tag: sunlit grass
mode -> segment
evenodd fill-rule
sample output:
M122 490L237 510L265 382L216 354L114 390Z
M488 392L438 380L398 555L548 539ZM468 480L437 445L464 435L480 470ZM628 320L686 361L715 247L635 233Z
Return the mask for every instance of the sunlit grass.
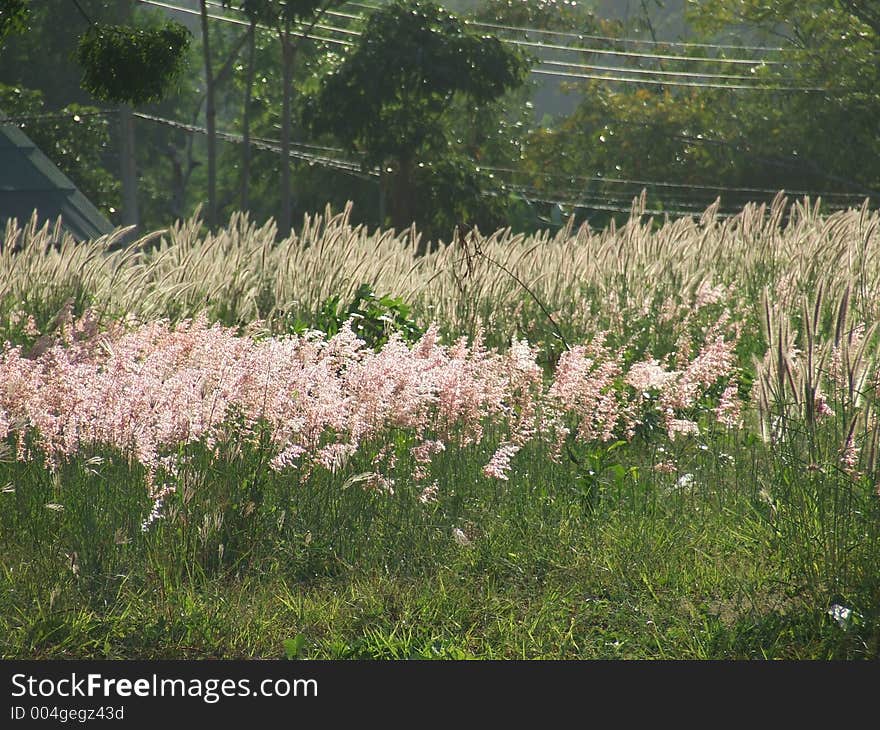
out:
M258 426L217 445L182 440L176 453L178 472L152 523L151 465L111 439L81 444L52 464L32 427L13 421L0 460L0 656L24 658L530 658L876 658L880 649L880 515L875 321L880 299L876 216L862 209L823 218L807 207L797 208L781 228L784 209L778 202L767 218L751 208L732 221L677 222L658 229L637 222L616 231L570 231L526 240L503 232L415 259L408 237L350 229L344 216L313 221L295 238L275 246L273 232L236 219L228 229L208 236L192 221L167 234L164 245L106 253L107 243L49 245L61 235L48 230L9 233L0 261L0 332L34 362L89 308L100 331L126 312L145 322L164 315L177 320L206 310L209 319L248 327L256 343L314 321L328 296L348 297L363 282L403 298L423 327L435 319L447 335L470 334L485 325L489 343L510 354L510 336L526 336L536 345L547 388L567 351L604 333L610 367L605 388L641 403L625 381L635 364L656 358L667 372L687 370L716 323L734 340L732 379L745 408L738 423L720 424L717 413L728 378L704 389L680 418L691 432L670 435L657 388L629 435L622 419L613 438L577 437L577 427L594 412L566 405L571 434L556 452L552 439L527 437L499 480L484 469L511 433L507 421L486 422L486 435L470 441L451 438L423 465L411 450L436 434L429 419L423 433L397 425L372 431L340 468L270 468L279 446ZM383 448L382 470L394 489L367 488ZM8 382L0 383L1 403L17 402Z

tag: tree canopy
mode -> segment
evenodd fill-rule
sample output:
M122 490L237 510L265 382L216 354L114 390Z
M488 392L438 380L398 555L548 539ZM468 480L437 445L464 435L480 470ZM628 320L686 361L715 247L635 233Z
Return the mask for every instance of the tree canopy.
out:
M187 28L173 21L167 21L157 28L133 27L116 25L92 24L80 38L77 50L77 59L83 69L82 86L94 96L103 101L135 105L159 100L164 97L180 75L186 63L186 53L191 37Z
M478 104L488 102L521 82L525 64L521 56L509 50L495 37L470 34L459 19L438 6L413 0L399 0L370 15L356 49L323 80L311 118L314 127L329 130L344 143L364 154L368 163L378 165L388 160L405 158L425 148L442 148L446 142L440 118L456 93L463 94Z
M497 38L470 33L458 18L437 5L416 0L399 0L372 13L354 50L332 71L325 76L306 114L312 130L329 132L350 149L362 154L365 165L377 166L390 176L390 202L392 225L402 227L419 218L415 199L416 165L432 162L449 153L445 114L457 96L477 105L490 103L506 91L522 83L527 66L524 56L503 45Z

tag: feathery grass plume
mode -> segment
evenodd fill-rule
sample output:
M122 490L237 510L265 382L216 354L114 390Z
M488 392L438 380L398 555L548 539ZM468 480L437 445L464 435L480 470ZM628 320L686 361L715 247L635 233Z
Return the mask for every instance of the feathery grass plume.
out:
M644 302L693 294L699 306L709 306L722 287L737 284L744 308L767 288L773 302L788 311L806 294L850 290L848 305L860 320L870 322L880 316L880 240L876 211L847 209L823 217L808 199L790 204L780 195L769 208L750 205L737 215L722 220L709 209L700 220L683 218L658 225L635 216L626 225L593 232L586 224L576 229L571 222L555 234L545 231L527 236L504 231L468 234L485 257L467 257L460 245L441 243L434 252L418 256L416 232L373 231L350 223L351 208L305 217L300 229L276 244L274 221L259 227L240 212L233 215L225 228L207 232L197 216L119 249L120 231L96 241L76 244L56 226L8 224L0 259L0 300L25 303L42 328L47 310L57 311L59 304L73 295L80 314L87 304L104 314L130 313L144 320L166 317L177 322L206 309L209 319L234 326L262 318L275 333L287 331L294 320L307 321L331 295L349 299L362 283L403 297L423 322L442 322L443 332L474 337L481 321L494 323L489 344L501 345L512 331L543 347L547 322L536 300L562 324L569 339L586 340L602 330L643 321ZM527 295L517 280L526 283L535 297ZM820 263L834 259L835 267Z
M724 316L706 331L707 340L682 370L666 372L650 361L627 367L620 350L611 350L601 337L563 353L549 384L536 361L537 351L524 340L514 340L504 353L486 347L481 334L472 343L461 337L450 346L442 345L434 325L412 346L395 333L379 351L368 349L347 324L332 338L311 330L302 335L255 337L209 321L205 315L177 322L116 323L100 331L90 311L76 319L65 306L59 316L61 334L38 353L9 346L0 354L0 423L5 434L14 433L22 445L28 431L52 468L99 444L130 455L146 468L150 489L160 472L172 478L178 467L173 458L187 444L201 443L218 455L247 440L257 442L267 428L273 453L267 463L274 469L319 467L338 473L367 444L381 443L392 433L409 433L417 481L427 478L433 457L449 448L483 444L489 431L502 441L484 470L486 475L505 480L513 456L531 441L548 440L555 446L572 432L585 444L632 438L638 425L650 419L665 422L669 438L698 431L699 404L713 388L731 384L733 342L715 335Z

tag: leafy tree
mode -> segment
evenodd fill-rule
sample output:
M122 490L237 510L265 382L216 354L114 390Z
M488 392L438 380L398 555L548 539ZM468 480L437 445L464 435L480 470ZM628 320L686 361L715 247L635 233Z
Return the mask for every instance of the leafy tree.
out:
M275 32L280 45L282 98L281 123L281 152L280 209L278 221L279 233L284 236L290 231L292 223L292 197L290 155L292 137L294 76L296 60L304 41L327 10L344 0L225 0L225 4L236 7L246 14L253 24L259 23L271 27Z
M519 185L528 182L521 169L532 156L527 149L528 141L540 139L539 130L552 126L554 116L571 111L577 104L566 94L571 85L549 76L529 76L529 82L505 94L498 102L500 109L487 105L475 106L470 114L462 115L455 126L456 136L464 139L469 154L482 165L517 171L496 174L493 182L504 203L504 223L518 230L535 230L555 223L541 214L544 206L534 205L518 191ZM597 41L594 36L614 37L624 35L630 28L631 23L599 17L586 3L564 0L482 0L470 16L475 22L485 24L506 39L532 42L545 41L575 47L614 46L613 42ZM558 51L544 51L533 46L530 50L539 58L545 55L558 59ZM557 38L517 28L552 31L564 34ZM559 161L548 161L547 169L557 171Z
M83 69L82 87L97 98L109 102L136 105L159 100L166 95L183 70L185 55L191 36L186 27L169 20L156 28L98 24L91 24L80 38L76 57Z
M125 141L126 150L133 149L134 132L129 105L153 102L169 95L182 76L190 34L182 25L163 20L161 13L136 11L134 2L105 3L98 0L45 0L27 5L27 31L8 38L1 49L0 81L25 89L40 89L48 106L53 109L72 103L89 103L95 98L120 106L121 129L116 140ZM123 176L123 223L137 222L136 174L132 164L133 153L122 155L126 172ZM51 145L47 150L51 157L53 149Z
M876 122L880 111L880 68L876 62L880 46L880 2L870 0L826 2L822 0L708 0L698 3L690 2L689 17L696 27L706 33L735 37L746 28L783 44L790 60L785 65L766 69L765 77L793 85L822 89L826 91L794 93L756 103L742 110L755 124L752 135L756 144L769 154L782 153L795 157L804 173L812 177L823 176L837 184L868 194L880 184L880 136Z
M732 212L751 200L770 200L773 190L811 190L823 193L827 203L830 192L846 192L850 202L876 188L880 170L876 119L880 109L877 96L876 31L845 3L795 2L755 0L709 0L693 4L690 17L705 40L783 46L784 50L771 56L779 65L755 63L748 83L758 86L791 87L795 90L734 90L654 86L593 81L571 86L583 99L571 115L551 121L528 137L518 179L537 199L578 201L592 207L591 223L602 226L608 219L602 208L629 208L628 201L639 193L643 185L620 180L655 180L674 184L648 188L649 207L699 212L720 194L723 206ZM712 190L711 186L752 188L735 192ZM860 3L859 11L878 7L879 3Z
M23 31L25 29L29 10L27 0L0 0L0 43L9 34Z
M370 15L356 48L323 81L306 114L311 129L329 131L352 150L363 155L364 165L380 167L387 188L392 226L400 228L425 221L427 210L418 203L431 196L427 192L434 183L428 164L436 165L450 154L447 111L455 99L464 97L473 105L488 104L522 82L527 66L524 58L493 37L480 37L468 32L460 20L438 6L416 0L397 0Z
M87 28L78 36L76 59L83 70L82 87L96 98L109 102L138 104L157 100L166 94L182 70L190 35L185 27L173 21L166 21L157 28L155 22L138 26L95 21L78 1L73 4ZM9 32L21 33L26 30L31 16L31 5L25 0L0 0L0 42ZM59 23L57 14L54 19L64 34L70 32L70 27ZM114 14L130 16L130 12L117 7ZM44 3L42 10L47 13L49 3Z

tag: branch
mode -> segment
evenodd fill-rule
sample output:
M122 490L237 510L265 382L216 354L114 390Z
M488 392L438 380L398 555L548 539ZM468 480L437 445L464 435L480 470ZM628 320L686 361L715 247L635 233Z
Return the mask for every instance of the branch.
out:
M526 291L536 303L552 325L558 338L562 343L566 350L570 351L571 349L559 326L547 308L535 293L514 273L504 265L496 261L482 250L475 240L473 242L473 252L506 273ZM466 247L465 239L461 238L462 245Z
M224 65L213 78L215 84L225 81L232 69L233 63L250 35L250 29L248 29L238 40L229 55Z
M74 5L82 16L86 21L89 26L94 25L94 22L88 14L84 10L78 1L79 0L73 0Z

